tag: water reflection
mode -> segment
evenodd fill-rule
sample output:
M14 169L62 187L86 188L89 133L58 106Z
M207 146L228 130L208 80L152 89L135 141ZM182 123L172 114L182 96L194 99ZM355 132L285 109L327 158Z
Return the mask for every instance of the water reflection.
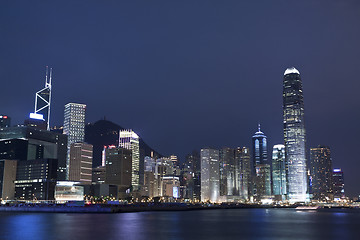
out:
M1 236L7 236L6 240L7 239L35 239L42 240L48 239L49 232L47 231L50 229L45 226L48 224L46 215L32 214L17 214L11 215L7 214L5 216L0 214L1 222Z
M40 239L74 239L78 240L87 239L124 239L128 240L155 239L271 239L356 239L360 232L358 225L360 221L360 215L358 211L338 211L298 212L293 209L226 209L222 210L210 210L179 212L156 212L109 214L76 214L12 213L0 213L0 239Z

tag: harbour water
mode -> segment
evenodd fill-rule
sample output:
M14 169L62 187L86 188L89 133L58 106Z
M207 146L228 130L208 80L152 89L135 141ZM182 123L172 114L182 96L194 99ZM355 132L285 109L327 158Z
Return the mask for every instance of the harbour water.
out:
M12 213L4 212L0 213L0 239L16 240L33 239L39 240L58 239L76 240L103 239L124 239L128 240L137 239L308 239L359 239L360 233L360 209L325 209L318 211L298 211L294 209L217 209L215 210L144 212L108 214L58 213Z

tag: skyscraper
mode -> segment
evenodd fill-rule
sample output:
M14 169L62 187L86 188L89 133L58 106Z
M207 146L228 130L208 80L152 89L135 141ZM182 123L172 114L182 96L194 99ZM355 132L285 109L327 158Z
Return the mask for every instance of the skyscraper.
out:
M37 92L36 91L35 102L35 108L34 113L37 114L41 114L46 122L47 126L47 130L50 130L50 123L49 125L50 120L50 116L51 98L51 88L52 72L52 68L50 68L50 73L49 75L48 67L46 67L46 72L45 87Z
M131 187L132 181L132 175L131 171L132 167L132 152L131 150L119 147L110 147L105 150L106 159L105 182L106 184L117 185L117 198L125 198L127 190Z
M72 143L82 142L84 141L85 129L85 119L86 105L84 104L73 103L69 103L65 105L64 116L64 123L63 134L67 135L68 137L68 143L67 148L68 146L67 167L67 180L69 176L70 152L70 147Z
M130 130L120 130L119 135L119 147L131 150L132 152L132 177L131 181L132 189L133 191L140 190L140 184L139 179L140 175L139 170L140 157L139 142L139 137L133 130L129 129Z
M258 126L258 131L254 134L252 138L253 154L253 164L254 168L257 164L263 164L267 163L267 138L260 128L260 123Z
M201 161L201 201L206 202L206 201L217 202L219 199L220 188L219 179L220 181L219 174L219 150L207 148L205 149L201 149L200 155Z
M278 144L273 146L272 159L272 175L273 191L273 195L279 195L281 196L281 200L285 200L283 198L286 194L286 178L285 157L285 146L282 144Z
M187 155L186 158L186 163L189 167L190 165L193 172L193 183L194 187L193 194L193 199L196 201L200 201L201 199L201 166L200 155L198 151L194 150L192 153Z
M91 184L92 180L92 168L93 150L93 146L90 144L83 143L81 142L77 142L79 143L75 143L71 144L70 149L70 155L69 176L69 180L72 181L80 182L84 184Z
M235 187L235 160L234 149L226 147L225 147L219 150L220 163L219 168L220 166L220 194L221 196L225 196L234 195Z
M334 199L336 201L338 201L342 199L345 199L344 179L344 174L342 170L340 169L333 169L333 180L332 178L333 183Z
M284 74L283 89L283 113L285 152L287 175L287 185L288 197L290 202L302 202L309 201L307 189L307 184L305 142L304 106L302 84L299 71L294 67L286 69Z
M312 187L313 199L321 200L332 199L333 195L332 176L333 175L332 170L332 162L330 152L330 148L326 146L322 146L318 146L310 149L310 173L312 181Z
M239 147L235 149L235 173L237 188L238 195L243 199L247 200L251 197L252 179L251 161L249 148L245 147Z
M266 135L262 132L260 128L260 123L258 126L258 131L253 135L252 139L253 155L253 160L252 162L253 166L254 190L254 196L256 200L261 200L262 197L271 195L271 178L270 165L267 159L267 139Z

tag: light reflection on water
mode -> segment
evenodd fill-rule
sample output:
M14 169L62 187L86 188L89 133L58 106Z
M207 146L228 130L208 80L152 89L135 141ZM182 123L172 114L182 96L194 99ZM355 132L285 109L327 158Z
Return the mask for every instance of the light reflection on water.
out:
M74 239L78 240L101 239L195 239L325 239L356 239L360 232L360 210L334 210L314 212L306 211L299 212L292 209L225 209L223 210L211 210L176 212L155 212L108 214L64 214L42 213L0 213L0 239L35 239L39 240L52 239Z

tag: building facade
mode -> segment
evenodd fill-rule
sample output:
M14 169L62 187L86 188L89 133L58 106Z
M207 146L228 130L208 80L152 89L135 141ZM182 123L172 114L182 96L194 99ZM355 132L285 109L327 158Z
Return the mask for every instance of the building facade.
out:
M122 199L125 195L128 189L130 189L132 182L132 151L128 149L117 147L112 148L106 148L106 162L105 179L105 183L111 185L116 185L118 188L118 197Z
M235 174L235 160L234 149L226 147L223 148L219 150L220 158L219 163L220 163L219 167L220 173L220 195L223 196L230 196L234 195L236 191Z
M287 68L284 74L283 87L283 115L285 151L287 178L287 188L288 198L290 202L304 202L309 201L308 191L307 176L306 154L305 147L306 139L305 134L304 111L304 106L302 84L299 71L294 68Z
M272 185L273 195L277 196L281 196L280 197L281 200L285 200L286 190L286 178L285 157L285 146L282 144L278 144L273 146L272 159Z
M201 201L206 202L208 201L213 202L218 202L220 194L220 181L219 158L219 150L207 148L201 149L200 153L201 165Z
M58 172L57 175L58 180L66 180L66 168L67 146L67 136L55 132L38 130L31 127L9 127L1 130L0 133L0 159L21 160L19 161L41 159L57 159Z
M140 190L140 180L139 182L140 174L139 170L140 160L139 138L139 137L135 132L130 129L131 130L120 130L119 135L119 147L126 149L131 150L132 154L132 170L131 172L132 176L131 180L132 190L135 191Z
M333 175L332 168L332 164L330 148L326 146L322 146L318 146L310 149L310 168L309 166L310 171L312 186L312 199L320 200L333 199L333 188L332 179Z
M64 119L63 134L67 135L68 137L68 143L67 147L68 151L67 158L66 170L67 180L69 177L70 154L70 148L71 144L79 142L84 142L85 130L85 121L86 105L84 104L73 103L69 103L65 105L64 114Z
M336 168L338 169L333 169L333 189L334 199L335 201L344 200L345 198L345 191L344 174L342 170L343 169Z
M253 158L252 162L253 174L253 195L255 200L259 201L263 198L271 195L271 178L270 165L268 161L267 150L267 139L266 135L262 132L260 128L260 123L258 126L258 131L254 134L252 138Z
M75 143L72 143L70 147L70 151L69 172L69 179L70 181L81 182L82 184L86 184L90 185L92 181L92 170L93 150L93 146L90 144L79 142Z
M253 154L253 164L254 168L257 164L267 164L267 139L266 135L262 132L260 128L260 123L258 126L258 131L254 134L252 138Z
M236 187L238 194L241 198L245 200L249 200L250 197L252 193L251 194L252 184L252 179L251 158L249 148L245 147L238 147L235 151L235 162L236 166L235 171L236 181L237 187Z
M0 160L0 199L5 200L12 200L14 199L15 189L15 185L17 165L17 161L15 160Z
M19 200L55 200L54 194L57 181L57 159L35 159L37 160L18 161L17 165L16 180L14 181L15 185L15 198Z

